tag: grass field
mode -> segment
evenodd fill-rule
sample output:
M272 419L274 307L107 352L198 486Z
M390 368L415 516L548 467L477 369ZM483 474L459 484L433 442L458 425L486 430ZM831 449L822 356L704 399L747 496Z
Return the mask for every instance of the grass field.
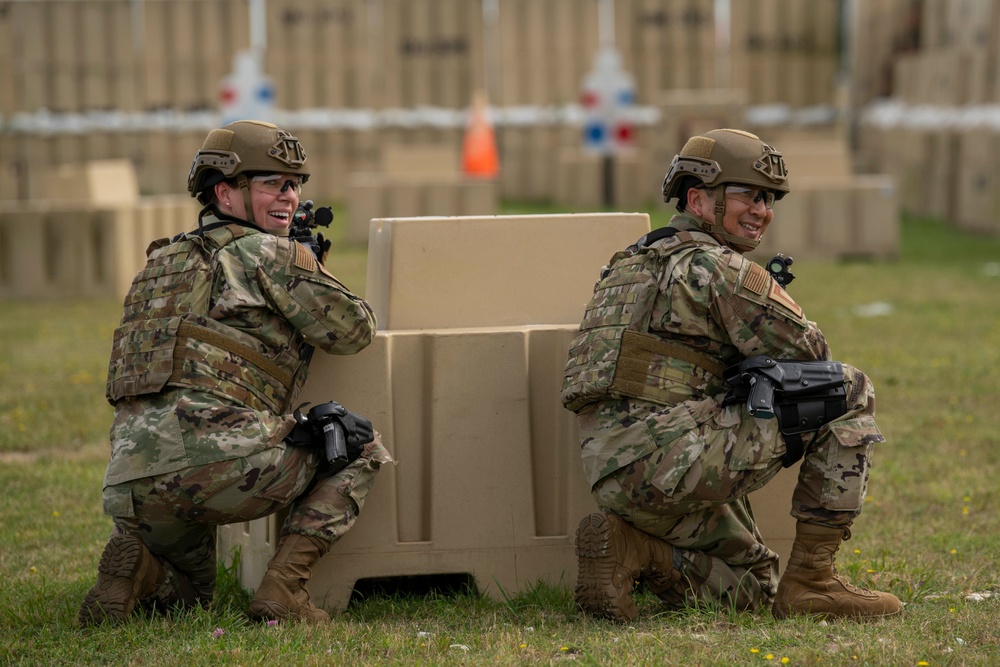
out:
M112 411L103 398L107 356L121 304L110 300L0 303L0 572L0 665L128 664L132 665L543 664L572 660L583 664L1000 665L1000 529L997 475L1000 456L1000 239L961 235L931 220L906 220L901 258L892 262L796 262L792 295L822 327L837 359L863 368L876 383L880 426L889 442L877 449L866 508L839 557L840 570L861 583L893 592L907 604L903 616L879 622L775 621L768 613L750 614L714 607L664 613L650 594L640 593L641 619L630 628L587 619L575 612L569 588L540 587L502 602L444 588L378 593L354 601L345 614L322 627L256 625L244 617L248 596L224 569L213 608L164 616L143 616L124 626L79 630L72 625L79 603L91 585L111 523L100 511L100 489L107 454L106 433ZM328 265L350 286L363 292L365 249L340 246Z

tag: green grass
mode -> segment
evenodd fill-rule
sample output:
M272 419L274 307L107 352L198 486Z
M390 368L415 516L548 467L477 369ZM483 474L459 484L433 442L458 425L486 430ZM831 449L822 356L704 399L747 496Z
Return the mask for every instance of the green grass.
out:
M797 262L790 291L825 332L837 358L862 368L873 378L878 392L879 424L889 441L876 452L868 502L838 560L840 569L860 583L892 591L907 603L903 617L874 623L823 623L806 619L776 622L767 614L738 613L720 606L665 613L648 593L640 594L641 619L628 628L585 618L576 613L568 587L543 586L498 600L447 590L371 592L327 626L264 626L246 621L247 594L224 569L213 608L167 616L139 616L134 623L83 631L72 626L78 605L92 582L111 523L100 511L100 486L107 454L106 433L112 411L102 398L110 336L121 310L117 301L0 302L0 577L0 665L99 664L129 665L520 664L642 664L839 665L991 665L1000 660L1000 529L997 484L1000 439L996 414L1000 389L1000 239L961 235L931 220L906 220L901 258L885 262ZM340 244L328 263L345 283L363 292L365 248ZM508 207L504 212L555 212L543 206ZM661 224L666 214L657 211L653 224ZM335 221L331 238L343 239ZM974 593L994 594L975 602Z

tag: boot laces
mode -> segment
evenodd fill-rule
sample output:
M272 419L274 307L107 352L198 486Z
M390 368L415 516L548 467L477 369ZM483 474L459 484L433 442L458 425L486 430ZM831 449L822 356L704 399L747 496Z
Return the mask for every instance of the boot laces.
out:
M838 573L836 566L833 566L832 571L833 577L852 593L857 593L862 594L866 593L871 594L873 590L853 584L852 582Z

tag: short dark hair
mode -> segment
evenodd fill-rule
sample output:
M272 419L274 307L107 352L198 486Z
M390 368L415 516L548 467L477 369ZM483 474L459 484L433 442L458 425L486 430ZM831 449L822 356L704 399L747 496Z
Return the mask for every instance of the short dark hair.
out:
M700 188L703 184L701 180L693 176L684 176L680 179L676 207L677 212L684 212L686 208L686 203L688 190L692 188Z

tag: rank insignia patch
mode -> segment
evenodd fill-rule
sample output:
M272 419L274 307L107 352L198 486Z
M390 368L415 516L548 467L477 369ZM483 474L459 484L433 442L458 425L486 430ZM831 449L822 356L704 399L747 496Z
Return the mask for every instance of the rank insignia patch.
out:
M775 280L773 281L768 296L769 299L781 305L791 311L800 319L804 318L804 313L802 309Z

